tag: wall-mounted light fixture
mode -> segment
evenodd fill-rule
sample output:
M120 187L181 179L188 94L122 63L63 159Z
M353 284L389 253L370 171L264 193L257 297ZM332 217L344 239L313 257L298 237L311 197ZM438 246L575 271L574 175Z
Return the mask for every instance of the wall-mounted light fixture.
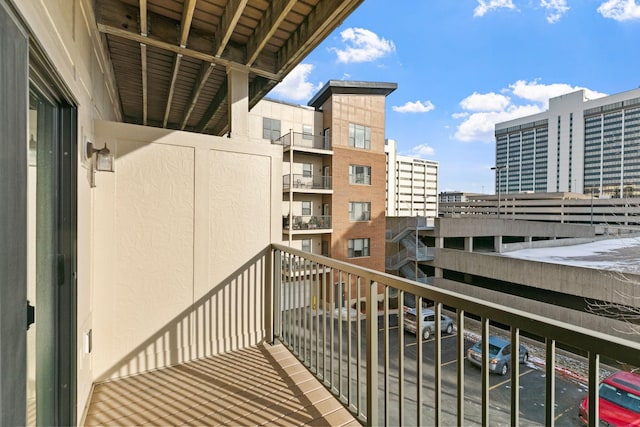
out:
M92 142L85 138L85 146L84 155L87 160L89 160L90 166L90 186L95 188L95 171L101 171L114 172L114 156L107 147L106 142L103 148L95 149Z
M93 143L88 141L86 144L86 158L92 160L93 154L96 154L95 166L95 170L102 171L113 172L114 160L114 156L107 147L105 142L104 147L99 149L94 148Z

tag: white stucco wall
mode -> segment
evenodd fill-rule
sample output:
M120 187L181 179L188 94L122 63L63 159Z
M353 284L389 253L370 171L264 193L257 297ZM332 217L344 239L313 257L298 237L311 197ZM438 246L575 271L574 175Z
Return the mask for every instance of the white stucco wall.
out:
M265 143L269 143L269 141L262 139L263 122L263 118L270 118L280 120L281 124L281 135L285 135L291 132L298 133L303 133L303 125L307 125L312 127L312 133L317 136L323 134L322 119L322 113L317 111L310 107L293 105L267 99L263 99L252 108L249 114L249 132L252 139L256 141L261 141Z
M92 304L94 348L93 357L95 379L99 380L132 374L258 343L264 338L265 266L268 244L281 238L280 196L281 192L282 151L280 146L110 122L97 122L95 131L100 144L106 143L115 156L115 173L98 172L96 177L94 221L95 225L94 256L99 261L94 268Z

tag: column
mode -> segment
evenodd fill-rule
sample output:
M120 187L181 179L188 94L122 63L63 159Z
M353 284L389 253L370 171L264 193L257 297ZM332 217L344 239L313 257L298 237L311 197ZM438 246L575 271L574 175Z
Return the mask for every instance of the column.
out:
M494 251L498 253L501 253L502 249L501 247L502 245L502 236L494 236Z
M464 238L464 250L467 252L473 252L473 237L471 236Z
M247 139L249 134L248 115L249 110L248 87L248 68L239 64L231 63L227 67L228 105L228 111L230 127L230 134L232 138L236 138Z
M435 237L435 243L434 241L435 247L436 249L445 247L444 246L444 238L442 237ZM438 278L442 278L443 277L443 273L442 268L436 267L434 265L434 277ZM434 260L437 264L437 259L434 258Z

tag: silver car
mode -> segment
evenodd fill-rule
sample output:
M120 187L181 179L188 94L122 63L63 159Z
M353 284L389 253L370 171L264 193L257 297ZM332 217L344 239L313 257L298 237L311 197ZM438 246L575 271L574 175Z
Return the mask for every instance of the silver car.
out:
M421 329L422 336L424 340L429 339L435 330L435 312L430 309L423 309L421 313L422 316ZM416 333L416 308L409 308L404 315L404 329L412 333ZM451 334L454 329L454 320L445 315L441 315L441 321L440 323L441 331L447 334Z

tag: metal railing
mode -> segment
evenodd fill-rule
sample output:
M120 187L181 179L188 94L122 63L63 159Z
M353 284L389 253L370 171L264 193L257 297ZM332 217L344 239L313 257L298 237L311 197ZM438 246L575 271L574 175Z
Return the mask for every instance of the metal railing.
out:
M331 150L331 139L327 136L306 134L304 133L290 132L271 142L286 147L295 146L293 147L309 148L327 150Z
M414 217L409 217L403 218L396 222L392 228L386 230L385 235L386 240L392 241L396 241L402 237L409 231L422 230L434 227L434 218L430 218L419 216Z
M298 216L293 216L292 219L291 230L303 230L326 229L331 229L331 216L325 215L302 215ZM283 221L283 225L286 229L289 226L288 217L284 217Z
M567 193L567 197L554 197L553 193L546 198L540 193L530 195L518 193L502 195L499 208L496 196L480 195L469 197L467 201L451 202L440 202L439 207L439 216L496 216L499 211L503 218L510 219L536 221L549 221L565 223L600 224L639 227L640 223L640 198L590 198L588 194Z
M299 189L330 190L332 187L332 180L331 176L307 176L300 174L288 174L283 176L283 189Z
M397 253L386 257L385 262L385 268L388 270L396 270L400 267L408 262L433 260L435 250L424 245L418 248L414 247L406 247L402 249Z
M418 267L418 269L414 263L408 263L401 266L399 270L400 275L408 279L416 281L420 283L426 284L428 279L427 275Z
M589 425L597 425L599 400L600 358L608 358L634 366L640 366L640 344L508 307L313 254L272 243L273 336L288 347L328 389L366 425L467 425L475 415L474 421L483 425L499 422L518 426L520 420L520 368L518 362L510 365L508 416L490 405L489 345L482 346L482 365L478 396L467 395L469 383L465 381L465 337L468 324L478 324L480 339L486 343L491 332L490 325L501 325L513 348L519 348L522 331L532 335L544 350L545 356L542 379L545 391L542 423L553 426L555 417L556 346L561 345L584 353L588 372ZM405 295L414 297L416 318L420 318L425 302L432 302L436 321L432 351L429 355L421 333L415 335L415 347L408 351L403 332ZM446 364L447 380L443 380L445 371L442 361L443 340L440 315L445 309L453 311L458 333L448 339L455 339L455 361ZM467 398L473 399L480 407L475 413L465 412L469 404ZM296 275L286 274L287 267L294 264L303 270ZM479 322L469 319L469 314L476 315ZM397 316L397 325L391 324Z

